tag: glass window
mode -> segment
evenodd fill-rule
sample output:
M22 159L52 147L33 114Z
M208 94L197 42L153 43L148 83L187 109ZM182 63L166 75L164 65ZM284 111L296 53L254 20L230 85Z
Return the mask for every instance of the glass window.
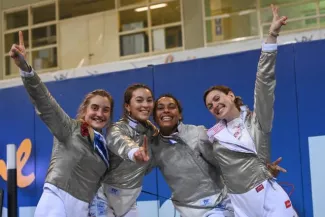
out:
M50 68L57 67L57 48L55 47L51 48L49 48L41 50L33 51L32 54L32 60L33 68L36 70Z
M5 34L5 51L7 54L10 50L13 44L18 44L19 42L19 36L18 32L13 32L15 33L9 33ZM25 49L29 47L29 44L28 30L22 31L23 32L24 40Z
M127 6L132 5L139 4L143 4L147 2L147 0L119 0L119 7Z
M147 17L147 10L141 11L137 11L137 8L135 9L124 10L119 12L120 26L120 32L146 28L148 26Z
M147 32L139 32L141 33L137 33L125 35L121 35L120 38L120 55L122 56L138 54L144 53L149 51L148 40L148 36Z
M320 14L323 15L325 14L325 0L320 0L319 5L320 10ZM320 20L321 25L324 26L325 22L325 17L321 17Z
M319 4L320 10L320 14L325 14L325 0L320 0Z
M183 46L182 37L182 30L181 26L172 26L174 27L161 28L152 30L153 46L152 50L155 51L162 51L167 49L181 47Z
M294 5L284 6L280 6L279 11L279 16L284 15L290 18L290 19L297 18L302 18L308 16L312 16L316 15L316 3L305 3L303 4ZM271 22L273 18L272 11L269 9L271 8L265 8L261 10L261 18L263 23L270 22ZM291 21L289 24L291 25Z
M206 26L207 42L212 42L217 41L228 40L238 38L253 36L257 36L259 31L258 30L257 13L255 12L253 13L229 16L231 15L226 15L221 18L206 21Z
M28 9L20 11L11 13L5 13L6 27L7 30L16 28L28 26Z
M166 2L166 0L149 0L150 3L159 3Z
M55 8L55 4L51 4L49 5L48 5L32 8L33 22L33 24L43 23L44 22L53 21L56 19Z
M172 48L183 47L182 28L180 22L182 21L181 12L181 1L179 0L123 0L118 1L124 6L129 6L129 7L120 9L119 12L119 32L131 31L138 32L130 34L120 33L120 55L122 56L139 54L149 52L161 51ZM148 38L151 37L150 44ZM147 20L150 16L150 22Z
M282 4L294 3L298 3L304 0L260 0L261 7L268 7L272 4L278 5L281 9L282 8L281 5Z
M52 26L48 26L32 29L32 47L47 46L47 45L56 44L57 41L56 36L56 25L50 25Z
M58 67L57 40L57 24L55 23L57 19L56 12L56 1L45 5L39 5L35 4L29 5L30 9L30 15L27 9L13 12L4 13L5 23L8 28L3 32L4 42L4 51L3 55L5 67L4 76L18 75L18 72L13 64L13 62L8 55L8 53L12 45L13 44L19 44L19 37L18 32L22 30L24 37L24 43L27 51L30 55L27 56L28 60L33 67L39 71L49 68L54 68ZM7 30L12 29L16 29L14 33ZM43 23L46 23L40 27L35 26ZM53 22L53 25L45 24L48 22ZM71 1L76 1L74 0L66 0L66 2ZM28 20L31 20L30 26Z
M19 70L17 66L16 66L14 62L11 58L10 56L5 56L5 73L3 73L7 76L12 75L19 75Z
M171 48L182 47L182 31L181 26L177 26L175 27L169 27L165 29L166 47L167 49Z
M180 22L181 20L181 18L180 5L178 0L176 1L163 3L150 5L151 20L152 26L154 26L166 24L176 22Z
M220 14L238 12L243 10L252 9L256 9L256 0L209 0L205 0L205 15L206 17L220 15Z
M309 19L300 20L289 22L286 26L282 27L282 32L287 31L289 31L301 29L307 29L315 27L317 27L317 18L311 18ZM267 26L263 26L263 34L266 35L267 35L270 27L270 25L265 25Z
M101 0L97 1L81 0L59 0L59 15L60 19L72 18L73 17L85 15L115 9L115 0Z

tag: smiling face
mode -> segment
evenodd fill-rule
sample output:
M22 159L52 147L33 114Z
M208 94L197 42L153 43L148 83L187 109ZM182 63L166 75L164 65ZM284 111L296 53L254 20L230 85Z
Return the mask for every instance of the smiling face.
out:
M77 120L84 121L86 122L93 128L100 131L105 127L107 126L112 117L114 102L112 96L106 91L102 89L98 89L91 92L86 95L83 101L80 105L78 109L77 118Z
M148 120L152 112L153 108L153 95L152 97L151 91L146 88L137 88L139 89L135 89L132 93L132 97L129 103L125 103L125 108L130 116L132 118L138 121L143 122Z
M98 95L91 98L88 105L86 109L84 120L93 128L100 131L100 130L104 128L106 124L107 124L111 114L111 104L110 100L106 97L103 97Z
M239 116L239 111L237 107L236 106L235 101L236 97L232 91L229 91L227 94L222 91L218 90L212 90L206 95L205 100L205 104L207 108L213 116L220 120L224 119L228 121L229 121Z
M180 106L175 100L173 97L163 96L157 100L155 108L155 112L154 117L155 121L158 125L163 135L170 135L174 129L178 126L179 121L182 120L182 115L180 110Z

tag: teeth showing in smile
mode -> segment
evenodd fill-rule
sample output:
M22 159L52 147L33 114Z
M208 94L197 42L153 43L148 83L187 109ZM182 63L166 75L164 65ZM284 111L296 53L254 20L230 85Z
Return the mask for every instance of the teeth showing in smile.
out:
M224 106L223 105L219 105L216 110L216 114L218 115L224 110Z
M101 123L105 121L103 120L98 118L94 118L92 119L98 123Z
M140 111L140 112L147 115L148 113L149 115L149 111L147 110L144 110Z
M160 119L163 121L168 121L172 120L172 118L168 116L165 116Z

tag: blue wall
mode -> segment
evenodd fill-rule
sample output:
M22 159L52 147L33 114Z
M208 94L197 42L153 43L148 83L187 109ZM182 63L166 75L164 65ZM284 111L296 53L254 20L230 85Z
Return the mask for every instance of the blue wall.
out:
M325 86L324 60L325 52L325 41L316 41L308 43L289 45L279 47L276 71L277 79L274 126L272 136L272 159L283 157L281 165L288 170L288 174L281 174L278 178L289 194L291 190L290 184L294 184L294 191L291 196L292 201L301 216L312 217L311 181L309 165L308 140L309 136L325 135L325 129L323 125L325 118L323 114ZM202 96L204 91L212 85L223 84L232 87L236 94L241 96L246 104L252 108L255 76L260 50L255 50L235 54L175 63L84 78L73 79L47 83L48 88L59 103L68 114L74 117L80 102L85 94L93 89L102 88L107 89L113 96L115 100L114 121L118 120L122 113L122 98L125 88L129 85L137 82L144 83L152 87L156 96L168 92L172 93L180 99L184 108L184 123L202 124L209 128L215 121L204 106ZM0 146L0 158L5 161L6 144L13 143L19 145L26 137L32 141L32 152L22 171L22 175L27 176L34 173L36 178L29 186L19 189L19 206L36 206L41 193L51 153L53 139L47 128L36 115L24 89L19 87L0 90L0 117L1 123ZM144 190L153 194L142 193L138 201L159 200L162 205L170 196L170 192L161 175L158 171L155 170L145 178ZM0 188L6 189L6 183L0 173ZM3 206L7 206L6 197ZM284 183L290 183L288 188ZM0 159L0 172L2 163Z

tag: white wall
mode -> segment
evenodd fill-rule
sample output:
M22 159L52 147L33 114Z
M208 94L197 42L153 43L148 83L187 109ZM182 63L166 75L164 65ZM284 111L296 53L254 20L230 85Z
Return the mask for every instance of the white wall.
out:
M325 176L324 168L320 165L325 165L325 160L324 156L325 150L325 136L318 136L316 137L309 137L309 153L310 163L311 181L312 193L313 211L314 217L323 217L324 215L324 202L325 188L324 184Z

